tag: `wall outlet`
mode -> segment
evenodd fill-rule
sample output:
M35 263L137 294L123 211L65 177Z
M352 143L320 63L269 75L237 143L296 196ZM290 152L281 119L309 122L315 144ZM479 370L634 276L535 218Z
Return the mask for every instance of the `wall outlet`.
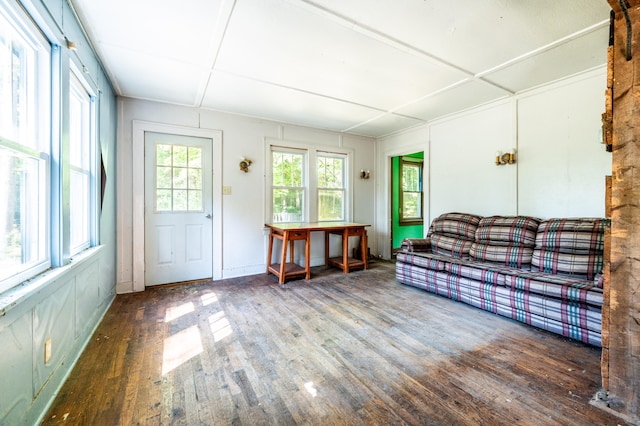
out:
M223 186L223 195L231 195L232 191L232 190L231 186Z
M44 346L44 364L48 364L51 358L52 354L52 339L50 338L45 341Z

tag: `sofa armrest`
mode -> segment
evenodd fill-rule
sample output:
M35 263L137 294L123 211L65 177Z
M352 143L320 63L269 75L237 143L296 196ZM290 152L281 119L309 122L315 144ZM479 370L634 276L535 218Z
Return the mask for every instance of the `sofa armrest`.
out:
M401 246L401 251L406 252L416 252L431 253L431 242L430 238L407 238L402 241Z

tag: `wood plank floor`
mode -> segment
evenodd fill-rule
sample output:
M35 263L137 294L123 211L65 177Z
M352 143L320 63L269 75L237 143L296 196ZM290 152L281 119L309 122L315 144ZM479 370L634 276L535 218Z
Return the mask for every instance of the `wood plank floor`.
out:
M225 425L297 424L522 425L617 425L625 422L589 404L600 384L600 350L395 282L392 263L375 261L370 269L345 275L334 269L314 268L311 281L296 280L279 287L274 276L260 275L220 281L151 288L142 293L118 296L46 416L43 424L104 425Z

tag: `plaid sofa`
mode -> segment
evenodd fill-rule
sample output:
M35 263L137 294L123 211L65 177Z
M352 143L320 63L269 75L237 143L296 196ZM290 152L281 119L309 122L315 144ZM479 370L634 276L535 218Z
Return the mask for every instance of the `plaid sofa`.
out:
M396 277L398 281L449 298L596 346L601 346L601 312L603 300L602 277L603 264L604 232L609 223L608 219L592 218L557 218L545 220L524 216L497 216L485 217L460 213L447 213L436 218L430 226L426 239L405 239L396 259Z

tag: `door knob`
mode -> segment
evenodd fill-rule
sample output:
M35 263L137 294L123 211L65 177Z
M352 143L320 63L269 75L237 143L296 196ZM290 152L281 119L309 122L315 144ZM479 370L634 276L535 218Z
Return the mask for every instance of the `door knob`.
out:
M211 214L207 214L205 217L209 219L213 218L212 217L212 215Z

